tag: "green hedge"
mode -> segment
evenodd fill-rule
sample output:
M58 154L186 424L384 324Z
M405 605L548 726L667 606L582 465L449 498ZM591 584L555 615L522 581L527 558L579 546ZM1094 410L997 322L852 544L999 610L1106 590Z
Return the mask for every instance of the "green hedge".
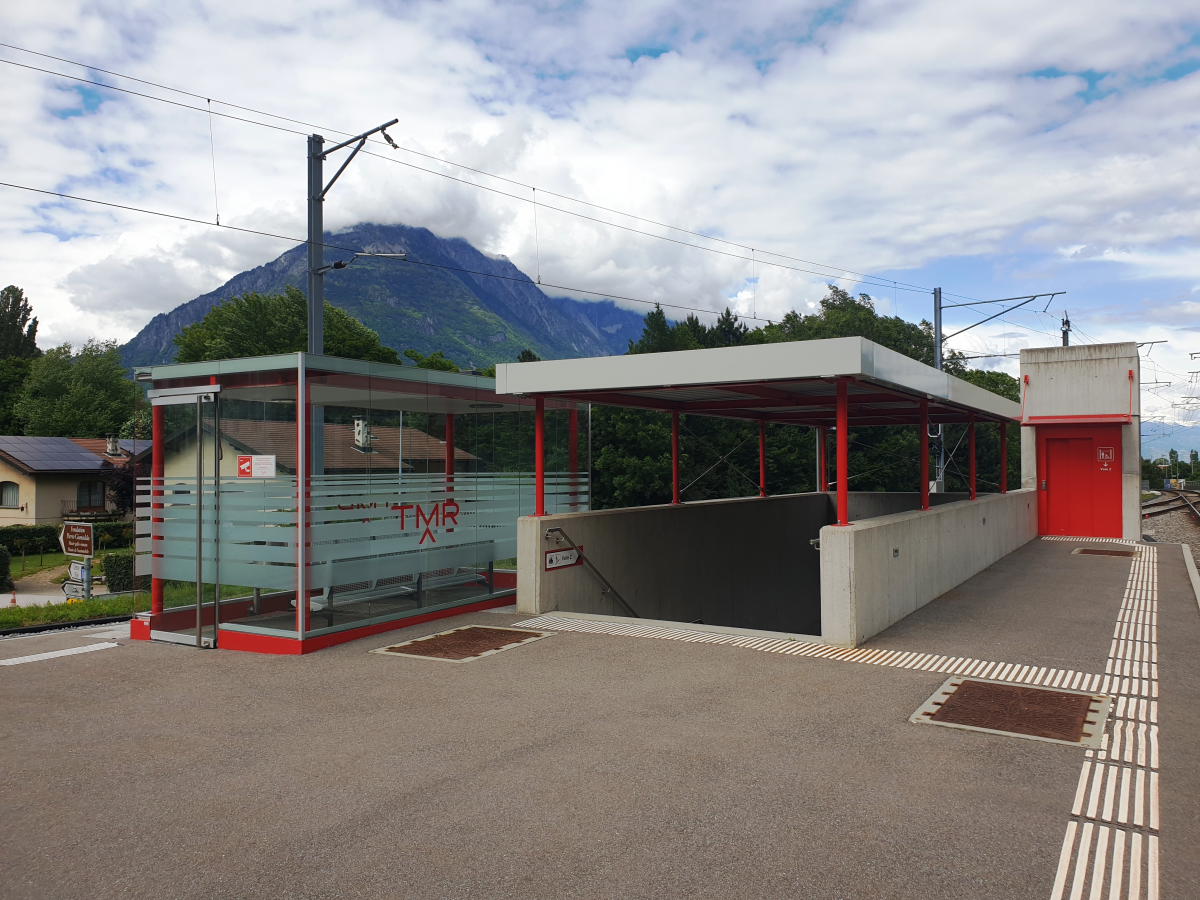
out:
M5 547L0 544L0 591L11 591L12 587L10 574L11 570L11 552Z
M60 550L59 537L61 526L53 525L13 525L0 527L0 546L4 546L15 556L20 555L23 548L26 554L34 554L43 551ZM134 542L134 522L96 522L93 527L96 554L106 550L132 547Z
M6 547L12 555L19 556L22 552L35 554L42 550L60 550L58 541L59 527L52 525L13 525L0 527L0 546Z
M135 557L132 549L104 554L101 559L101 564L106 581L107 590L111 593L126 592L136 589L143 590L149 590L149 576L135 577Z

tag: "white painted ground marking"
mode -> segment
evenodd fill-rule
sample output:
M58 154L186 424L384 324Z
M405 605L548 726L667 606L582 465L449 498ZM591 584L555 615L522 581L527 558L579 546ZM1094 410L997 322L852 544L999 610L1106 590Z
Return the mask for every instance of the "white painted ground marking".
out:
M1106 874L1109 882L1107 897L1134 900L1159 896L1159 738L1157 720L1158 673L1157 658L1157 550L1153 547L1141 547L1141 555L1132 561L1103 676L1054 670L1033 676L1033 682L1056 687L1085 688L1115 695L1111 726L1094 758L1083 761L1052 898L1060 900L1068 875L1073 874L1070 898L1080 898L1090 873L1089 900L1102 900ZM1115 818L1117 822L1138 830L1113 829L1111 865L1107 859L1108 827L1100 824ZM1094 849L1083 835L1094 822L1097 840ZM1126 856L1126 833L1131 835Z
M7 659L0 660L0 666L10 666L39 661L85 653L104 649L120 647L118 643L108 642L106 643L96 644Z
M1139 832L1133 832L1131 840L1129 876L1129 900L1140 900L1141 894L1141 858L1142 836Z
M1070 900L1081 900L1088 870L1088 862L1091 845L1091 833L1094 825L1090 822L1086 822L1082 828L1078 852L1070 896Z
M1109 895L1110 900L1119 900L1120 896L1124 869L1125 845L1126 832L1117 828L1114 835L1114 846Z
M1156 835L1148 835L1147 900L1159 900L1159 841Z
M1075 821L1069 821L1061 852L1059 864L1050 900L1061 900L1069 870L1077 825Z
M1102 900L1102 890L1105 877L1105 864L1107 854L1109 827L1103 826L1098 829L1097 844L1092 879L1092 888L1088 900Z

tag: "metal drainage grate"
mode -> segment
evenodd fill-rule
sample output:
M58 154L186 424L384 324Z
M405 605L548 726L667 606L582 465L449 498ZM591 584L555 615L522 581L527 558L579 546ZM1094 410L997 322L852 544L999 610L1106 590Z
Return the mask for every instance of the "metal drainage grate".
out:
M545 637L554 633L497 627L471 625L371 651L375 653L409 656L453 662L468 662Z
M1120 550L1093 548L1077 548L1071 553L1081 555L1091 555L1129 558L1138 556L1137 551L1129 550Z
M1053 690L956 677L950 679L911 717L910 721L1095 748L1099 747L1111 701L1108 696L1074 691Z

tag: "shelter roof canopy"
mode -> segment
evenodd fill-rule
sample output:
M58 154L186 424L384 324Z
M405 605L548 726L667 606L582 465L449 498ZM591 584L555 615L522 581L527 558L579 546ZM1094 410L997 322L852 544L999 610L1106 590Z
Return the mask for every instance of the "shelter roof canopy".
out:
M810 341L594 358L497 365L496 394L552 397L599 404L808 425L832 425L836 417L836 384L847 381L850 422L857 425L913 424L919 421L921 400L929 401L930 422L962 422L972 418L994 421L1019 421L1021 405L858 336Z

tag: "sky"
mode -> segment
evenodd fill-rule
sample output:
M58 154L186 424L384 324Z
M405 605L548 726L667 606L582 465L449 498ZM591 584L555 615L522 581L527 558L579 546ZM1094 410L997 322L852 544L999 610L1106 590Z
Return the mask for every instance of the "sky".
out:
M390 120L398 151L377 140L345 170L325 201L325 228L335 231L368 221L421 226L509 258L553 293L611 297L636 310L658 301L674 316L726 308L760 321L813 310L830 282L871 296L879 311L914 321L932 317L932 288L942 287L945 304L1056 292L948 340L980 366L1016 373L1019 348L1061 344L1060 321L1068 314L1074 343L1138 341L1142 352L1143 453L1200 449L1200 78L1200 8L1193 2L1122 3L778 2L329 2L47 2L6 6L0 19L0 181L53 194L0 186L0 282L20 285L34 304L41 346L131 337L149 320L304 241L307 134L320 133L331 144ZM978 322L998 305L947 310L947 335ZM344 152L329 156L328 177Z

